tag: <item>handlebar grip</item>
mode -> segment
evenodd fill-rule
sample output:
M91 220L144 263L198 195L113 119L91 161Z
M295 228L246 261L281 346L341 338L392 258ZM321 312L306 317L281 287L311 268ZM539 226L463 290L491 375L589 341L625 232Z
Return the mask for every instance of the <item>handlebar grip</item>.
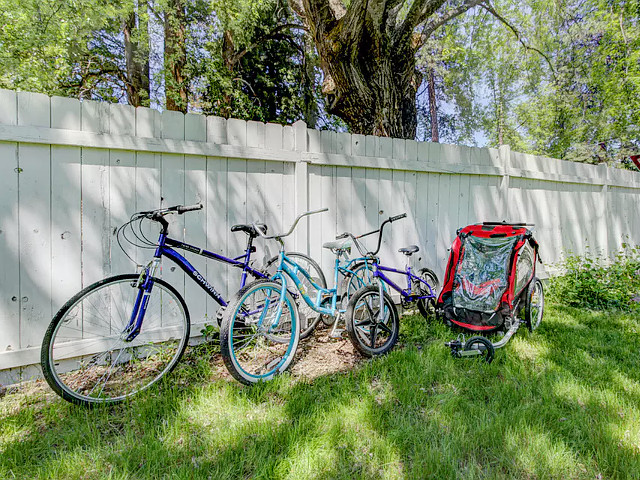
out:
M350 235L346 232L345 232L341 234L336 236L336 240L339 239L343 239L348 237Z
M177 206L176 210L178 214L182 214L186 212L192 211L199 210L203 209L203 205L201 203L188 206Z
M408 215L405 213L395 216L391 217L388 218L389 222L393 222L400 219L404 218Z

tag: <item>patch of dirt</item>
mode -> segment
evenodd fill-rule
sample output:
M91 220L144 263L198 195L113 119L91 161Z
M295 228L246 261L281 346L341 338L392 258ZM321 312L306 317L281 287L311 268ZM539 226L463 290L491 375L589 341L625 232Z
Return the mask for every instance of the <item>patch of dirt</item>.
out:
M350 341L346 338L346 334L340 339L328 338L329 329L323 329L321 330L316 330L312 336L300 342L295 360L293 366L289 369L294 377L303 377L309 379L314 379L321 376L335 373L350 370L364 358L356 353Z

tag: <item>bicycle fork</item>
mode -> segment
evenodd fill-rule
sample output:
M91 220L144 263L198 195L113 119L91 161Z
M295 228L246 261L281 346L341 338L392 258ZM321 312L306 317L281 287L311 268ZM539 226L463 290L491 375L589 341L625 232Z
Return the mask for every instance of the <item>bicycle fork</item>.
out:
M148 304L153 284L153 278L160 262L160 258L154 258L141 272L136 284L138 291L132 312L128 323L123 332L125 342L131 342L139 335Z
M384 309L385 304L384 291L383 281L380 276L377 265L376 263L373 274L373 279L377 279L379 299L379 309L377 323L384 323L385 318L385 307Z

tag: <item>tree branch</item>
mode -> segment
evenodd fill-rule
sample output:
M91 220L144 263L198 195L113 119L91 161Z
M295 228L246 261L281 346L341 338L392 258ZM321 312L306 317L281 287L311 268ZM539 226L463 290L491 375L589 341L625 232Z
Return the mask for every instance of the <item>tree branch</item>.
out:
M303 0L288 0L288 3L291 9L299 16L300 16L303 21L306 17L305 8L304 10Z
M437 10L441 6L445 3L445 0L414 0L414 1L410 8L408 13L401 26L401 30L413 32L414 28L423 22Z
M357 49L357 44L364 31L364 26L369 0L352 0L345 14L339 19L339 30L344 41L352 45Z
M464 13L475 6L480 4L485 0L467 0L461 5L455 8L451 9L429 22L425 24L421 34L421 43L424 43L431 35L436 30L442 25Z
M503 17L494 9L488 0L487 0L480 4L480 5L497 19L511 30L514 34L521 45L527 50L533 51L537 53L545 59L550 68L554 78L558 77L551 61L547 55L537 48L526 44L522 38L518 30L513 26Z
M332 33L337 26L338 20L334 11L336 2L341 3L343 10L345 5L342 5L341 0L288 0L291 7L303 20L307 27L309 33L313 39L316 45L322 45L325 41Z
M125 84L128 82L127 78L119 68L115 66L107 66L96 70L84 72L86 73L78 72L78 81L66 81L61 84L65 88L78 88L82 89L89 80L94 78L103 79L108 75L112 75Z
M445 3L445 0L414 0L407 15L394 36L394 42L397 45L409 37L411 37L416 26L423 22L437 10L441 5Z
M308 31L307 28L302 25L294 24L290 24L288 23L286 24L279 25L266 34L259 37L252 43L246 47L242 50L233 54L229 61L230 63L235 64L254 48L258 45L268 40L273 39L279 36L284 30L291 29L299 29L303 30Z

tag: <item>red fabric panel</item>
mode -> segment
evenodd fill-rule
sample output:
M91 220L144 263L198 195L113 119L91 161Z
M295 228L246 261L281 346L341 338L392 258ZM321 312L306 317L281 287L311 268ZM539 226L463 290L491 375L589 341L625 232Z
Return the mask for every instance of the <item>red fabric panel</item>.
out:
M500 279L494 279L477 286L467 279L463 277L462 281L462 285L466 291L470 292L474 295L487 295L493 292L498 288L500 283Z
M455 270L459 262L461 242L459 237L456 237L452 245L451 250L450 256L447 267L447 270L445 274L445 281L442 290L438 299L438 303L442 303L442 296L444 293L451 292L453 284Z
M490 330L497 328L496 326L479 326L465 323L454 320L456 319L451 319L452 322L460 326L470 330L475 330L479 331Z

